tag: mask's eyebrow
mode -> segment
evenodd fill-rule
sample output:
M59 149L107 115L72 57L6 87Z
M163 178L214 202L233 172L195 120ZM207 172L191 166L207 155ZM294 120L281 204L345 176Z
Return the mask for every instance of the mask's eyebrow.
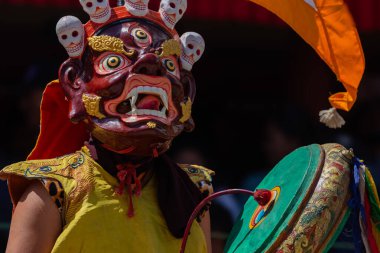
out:
M127 51L124 50L124 45L123 41L119 38L114 37L105 35L100 35L102 36L93 36L89 38L88 39L88 44L94 51L101 52L110 51L126 55L126 56L131 57L135 54L135 50L131 49Z
M170 39L163 42L160 48L160 52L157 52L157 55L158 53L160 57L166 57L172 55L174 55L181 56L182 50L180 43L176 40L174 39Z

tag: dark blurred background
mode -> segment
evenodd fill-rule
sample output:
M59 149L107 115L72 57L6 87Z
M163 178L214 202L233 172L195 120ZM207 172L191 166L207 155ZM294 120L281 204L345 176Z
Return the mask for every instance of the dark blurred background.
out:
M364 159L372 169L376 182L380 181L380 71L380 0L352 0L348 3L358 26L363 45L367 67L359 92L358 101L350 113L341 113L347 122L343 128L338 130L329 129L319 123L318 111L330 107L327 99L329 94L343 89L333 74L311 48L292 30L272 14L260 7L241 0L188 0L189 10L177 27L179 33L193 30L202 34L206 41L206 53L193 69L197 82L197 96L193 110L193 116L197 125L193 133L183 135L176 140L170 153L179 161L201 164L216 171L214 186L216 190L235 187L254 189L267 172L283 157L297 147L314 143L338 142L354 149L356 155ZM50 1L46 0L0 0L0 46L1 50L0 73L0 111L3 120L1 124L0 165L4 166L14 162L24 160L33 147L39 131L39 105L43 88L49 81L56 79L59 66L67 58L67 54L56 38L55 26L60 17L67 15L75 15L85 23L88 19L77 0ZM215 202L212 209L213 224L214 252L220 252L216 247L221 247L235 218L239 214L244 198L226 197ZM11 206L5 182L0 182L0 253L5 249L11 213ZM158 1L151 0L152 9L157 9Z

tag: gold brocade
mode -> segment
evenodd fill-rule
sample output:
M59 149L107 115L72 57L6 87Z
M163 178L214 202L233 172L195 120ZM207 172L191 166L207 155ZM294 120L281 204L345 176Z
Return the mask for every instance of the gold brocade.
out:
M119 38L114 37L105 35L100 35L102 36L93 36L89 38L88 39L88 45L94 50L100 52L110 51L118 53L123 54L129 57L133 56L135 53L135 51L131 49L128 52L124 50L124 45L123 41Z
M209 169L202 166L197 165L179 164L180 167L188 174L192 181L196 184L202 181L212 182L212 176L216 175L215 174L215 172Z
M117 195L114 190L118 183L116 179L108 173L87 154L88 150L84 149L75 153L54 159L21 162L11 165L0 171L0 178L7 179L13 176L21 176L28 179L45 178L54 179L62 184L65 194L64 213L64 229L58 238L52 251L54 253L80 252L84 253L125 252L145 252L149 253L164 252L178 252L181 244L181 239L174 238L168 229L158 204L157 195L157 184L155 176L143 187L140 197L133 196L133 202L135 214L131 219L127 214L129 203L127 195ZM205 238L200 226L196 221L192 227L186 250L187 253L193 252L206 253L207 249ZM207 173L201 179L208 179ZM193 181L197 181L188 174ZM10 191L14 190L11 184Z
M55 159L28 161L17 163L9 166L0 171L0 178L6 178L7 174L23 176L28 179L40 179L47 178L56 180L62 183L65 190L65 197L68 201L64 202L64 218L65 222L72 219L80 208L80 204L78 200L85 198L93 190L94 180L90 173L86 173L81 169L85 161L86 154L83 152L78 151L78 152Z

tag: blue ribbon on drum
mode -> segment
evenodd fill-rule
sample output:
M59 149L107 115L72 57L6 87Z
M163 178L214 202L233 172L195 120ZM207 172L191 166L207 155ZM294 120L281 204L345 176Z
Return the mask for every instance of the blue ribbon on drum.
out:
M353 236L355 247L355 253L360 253L365 252L365 249L362 238L362 233L360 223L360 218L366 225L366 219L364 207L362 204L361 196L359 187L360 183L360 167L365 165L356 157L354 157L352 161L354 166L352 173L352 179L350 184L352 196L348 203L351 209L352 215L351 213L352 220Z

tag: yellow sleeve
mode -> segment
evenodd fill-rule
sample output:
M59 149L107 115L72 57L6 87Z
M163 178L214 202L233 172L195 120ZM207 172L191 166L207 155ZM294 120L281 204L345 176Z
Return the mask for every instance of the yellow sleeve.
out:
M57 182L54 184L60 186L58 192L62 198L60 199L66 199L66 195L74 188L76 184L71 174L71 170L81 164L83 159L83 154L80 152L53 159L24 161L10 165L0 171L0 179L7 180L9 191L14 209L22 195L26 189L33 180L41 181L45 187L54 186L49 183ZM52 200L58 204L55 199Z

